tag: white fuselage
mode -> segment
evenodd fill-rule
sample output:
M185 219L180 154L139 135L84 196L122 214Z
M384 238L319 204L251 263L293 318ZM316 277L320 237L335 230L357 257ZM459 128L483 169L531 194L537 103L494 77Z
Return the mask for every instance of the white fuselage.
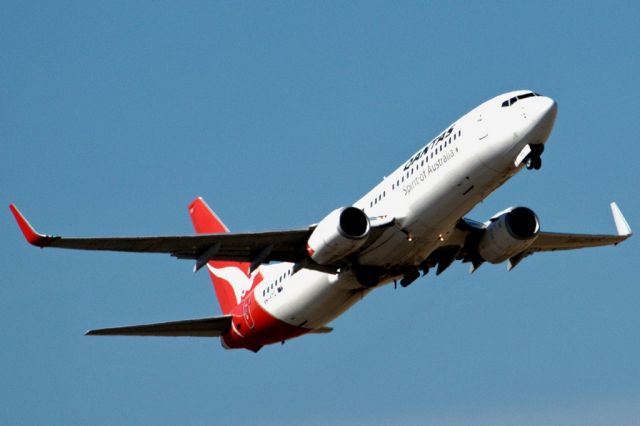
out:
M514 163L517 156L528 145L540 145L545 143L553 125L557 108L554 100L543 96L523 96L528 90L503 94L480 105L450 125L437 137L422 148L354 204L372 218L395 219L396 225L387 230L358 256L357 263L390 269L421 264L436 248L446 244L459 220L476 205L523 167ZM322 326L334 319L372 290L359 284L351 270L332 274L306 269L293 273L293 264L281 263L262 267L265 280L255 288L255 300L263 309L276 318L288 324L312 329ZM380 285L387 283L398 277L386 275ZM505 101L519 96L523 99L505 105Z

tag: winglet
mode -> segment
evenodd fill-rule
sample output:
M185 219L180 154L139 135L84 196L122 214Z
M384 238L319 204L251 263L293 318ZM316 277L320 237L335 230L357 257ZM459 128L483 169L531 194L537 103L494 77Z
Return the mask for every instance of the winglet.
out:
M632 231L629 225L616 203L613 202L610 204L614 221L616 226L617 232L619 236L632 236Z
M15 218L23 234L27 241L31 244L42 248L49 245L53 239L52 237L41 234L36 231L30 224L17 208L14 204L10 204L9 207Z

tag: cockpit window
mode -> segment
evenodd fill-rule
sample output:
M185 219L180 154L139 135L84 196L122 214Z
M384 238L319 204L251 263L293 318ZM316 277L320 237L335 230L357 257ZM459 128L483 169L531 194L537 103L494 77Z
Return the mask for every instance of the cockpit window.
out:
M504 107L508 107L514 104L519 100L525 99L530 97L541 96L540 94L533 92L529 92L524 94L516 96L504 101L501 106Z

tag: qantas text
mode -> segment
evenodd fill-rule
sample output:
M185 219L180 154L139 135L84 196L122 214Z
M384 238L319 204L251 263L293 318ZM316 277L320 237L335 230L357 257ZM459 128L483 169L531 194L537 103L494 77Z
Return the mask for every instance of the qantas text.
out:
M405 172L407 170L417 161L424 155L426 155L429 149L432 145L437 143L443 140L449 136L453 133L454 126L451 126L450 128L434 139L426 145L423 149L419 151L413 156L408 160L404 167Z

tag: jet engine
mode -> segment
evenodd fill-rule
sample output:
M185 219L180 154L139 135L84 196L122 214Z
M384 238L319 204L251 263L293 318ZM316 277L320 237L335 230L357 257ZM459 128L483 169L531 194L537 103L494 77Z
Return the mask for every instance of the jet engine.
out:
M369 234L370 226L369 219L363 211L355 207L345 207L334 210L321 221L312 233L307 243L307 250L311 259L321 265L325 265L330 264L352 253L363 245Z
M540 229L540 225L536 214L528 208L522 207L513 207L494 216L485 231L478 244L478 252L483 259L491 263L500 263L524 251L534 242L538 235Z

